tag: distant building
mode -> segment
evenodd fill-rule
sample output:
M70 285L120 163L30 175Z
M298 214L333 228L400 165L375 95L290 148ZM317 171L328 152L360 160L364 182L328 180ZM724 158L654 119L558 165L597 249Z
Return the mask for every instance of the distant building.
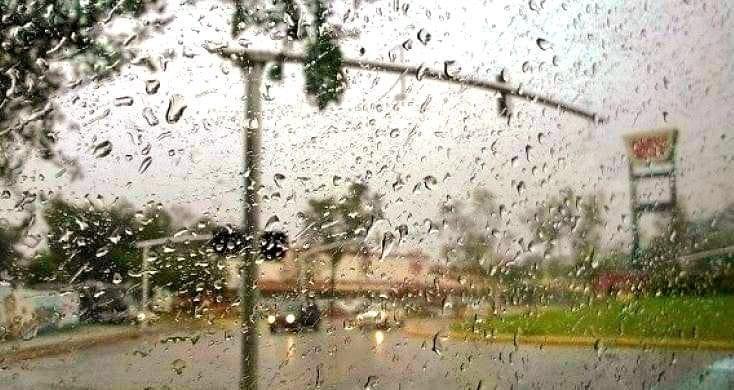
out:
M346 295L370 293L394 295L421 294L427 289L434 293L448 293L457 292L463 288L457 277L447 267L437 264L422 252L410 252L388 256L383 259L373 253L346 253L336 266L335 290L337 293ZM279 262L264 262L259 265L258 287L264 294L283 292L311 291L317 293L325 293L330 290L331 268L331 258L325 250L291 250L286 258ZM238 261L231 261L228 286L234 290L239 287Z

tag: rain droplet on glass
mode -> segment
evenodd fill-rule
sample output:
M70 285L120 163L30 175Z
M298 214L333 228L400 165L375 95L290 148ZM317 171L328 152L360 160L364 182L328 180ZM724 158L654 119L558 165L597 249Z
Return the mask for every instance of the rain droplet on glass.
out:
M542 38L537 38L536 41L537 46L542 50L547 50L551 47L551 43L548 41Z
M166 113L166 121L171 124L178 122L182 116L184 111L187 107L182 96L180 95L173 95L169 100L168 107Z
M143 111L143 116L149 126L154 126L158 125L159 122L153 111L150 107L146 107Z
M146 156L142 161L139 167L139 168L138 172L141 174L147 171L150 166L152 162L152 157L150 156Z
M93 155L97 158L103 158L107 156L111 153L112 149L112 145L110 141L103 141L95 146L93 151Z
M156 80L146 80L145 83L145 89L147 94L156 94L160 87L160 81Z
M431 34L423 28L419 30L417 34L417 38L423 45L427 45L427 44L431 39Z
M115 98L114 102L114 106L130 106L132 105L134 101L132 97L128 96L122 96L124 97L119 97Z

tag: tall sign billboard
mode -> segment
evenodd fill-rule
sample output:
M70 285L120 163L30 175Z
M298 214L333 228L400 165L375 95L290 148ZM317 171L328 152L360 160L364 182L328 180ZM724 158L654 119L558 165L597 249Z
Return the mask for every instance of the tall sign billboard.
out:
M625 141L628 157L631 163L638 166L651 166L669 163L673 162L675 146L677 137L677 130L673 129L661 130L641 132L625 136Z
M676 179L675 152L678 133L677 129L660 129L656 130L636 132L624 137L629 164L629 170L632 234L633 234L632 253L633 262L638 258L640 247L639 219L643 213L650 213L671 212L675 207L677 202ZM669 199L657 199L639 200L638 186L647 181L666 178L669 189Z

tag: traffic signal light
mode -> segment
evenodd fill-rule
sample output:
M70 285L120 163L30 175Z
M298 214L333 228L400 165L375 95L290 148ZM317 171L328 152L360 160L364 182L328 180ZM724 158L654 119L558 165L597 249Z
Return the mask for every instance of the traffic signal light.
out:
M260 240L260 254L265 261L274 261L283 259L287 253L289 246L288 238L287 234L281 231L266 231L262 233Z
M209 243L216 254L220 255L231 255L240 253L246 246L246 238L240 230L229 226L224 226L218 228L214 233L212 238Z
M241 230L230 226L224 226L218 228L209 242L209 244L215 253L221 256L241 254L243 250L253 248ZM265 261L273 261L282 260L285 256L289 248L289 243L287 234L281 231L266 231L260 236L259 247L260 254Z

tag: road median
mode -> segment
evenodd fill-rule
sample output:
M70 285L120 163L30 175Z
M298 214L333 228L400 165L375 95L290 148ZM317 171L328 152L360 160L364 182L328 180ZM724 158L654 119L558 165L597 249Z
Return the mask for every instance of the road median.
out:
M29 359L62 354L104 343L111 343L138 338L146 334L155 334L155 329L148 329L144 330L137 327L113 327L91 326L47 335L41 335L29 340L18 340L8 341L0 345L0 362L6 364Z

